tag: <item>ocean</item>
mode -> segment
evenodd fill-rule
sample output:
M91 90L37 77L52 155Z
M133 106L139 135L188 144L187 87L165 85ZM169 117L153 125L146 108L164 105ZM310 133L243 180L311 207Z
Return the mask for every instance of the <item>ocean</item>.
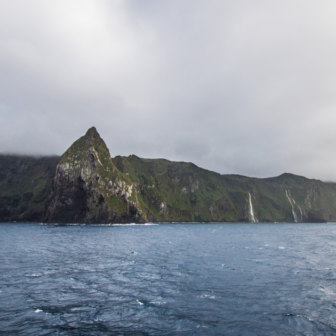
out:
M49 225L25 223L0 223L0 335L258 335L336 335L336 224L171 224L149 225Z

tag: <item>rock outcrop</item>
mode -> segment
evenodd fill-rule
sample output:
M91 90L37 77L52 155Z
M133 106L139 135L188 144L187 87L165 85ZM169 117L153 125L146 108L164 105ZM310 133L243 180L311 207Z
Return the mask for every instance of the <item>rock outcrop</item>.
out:
M56 172L51 191L47 203L47 207L44 221L49 222L59 222L63 223L76 222L85 223L144 222L141 211L137 207L136 202L131 200L133 185L123 180L121 175L114 166L111 160L109 151L103 141L94 127L92 127L65 152L56 168Z

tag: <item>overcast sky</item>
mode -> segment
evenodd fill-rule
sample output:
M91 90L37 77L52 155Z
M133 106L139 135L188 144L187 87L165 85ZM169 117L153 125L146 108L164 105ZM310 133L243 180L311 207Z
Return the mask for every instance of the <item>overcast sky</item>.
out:
M36 154L61 154L91 126L95 126L109 148L112 156L136 154L141 157L154 158L161 157L177 161L190 161L202 167L222 173L236 173L250 176L267 177L289 172L313 178L336 181L336 0L330 0L217 0L118 1L104 0L0 0L0 152Z

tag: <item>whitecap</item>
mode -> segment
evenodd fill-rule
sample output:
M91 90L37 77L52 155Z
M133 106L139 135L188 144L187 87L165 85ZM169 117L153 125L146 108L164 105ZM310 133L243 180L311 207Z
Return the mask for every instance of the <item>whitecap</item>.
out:
M209 295L202 295L201 298L204 298L215 299L215 296Z
M34 274L29 274L24 276L31 277L40 277L44 274L40 273L36 273L38 274L32 273Z
M144 303L143 303L138 300L136 300L139 305L144 305Z
M285 247L279 246L279 249L285 249Z
M112 224L112 226L130 226L141 225L139 224L131 223L127 224L117 223L116 224Z
M118 223L114 224L110 224L110 225L115 226L147 226L158 225L160 224L150 223L133 223L123 224Z
M35 313L39 313L44 311L40 309L36 309L35 312Z

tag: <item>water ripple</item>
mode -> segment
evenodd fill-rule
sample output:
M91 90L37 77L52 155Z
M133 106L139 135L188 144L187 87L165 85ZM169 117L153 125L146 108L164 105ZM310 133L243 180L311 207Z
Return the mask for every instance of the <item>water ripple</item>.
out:
M0 333L6 335L223 335L336 335L336 261L334 257L336 244L336 224L204 224L83 226L79 225L66 226L29 224L0 224Z

